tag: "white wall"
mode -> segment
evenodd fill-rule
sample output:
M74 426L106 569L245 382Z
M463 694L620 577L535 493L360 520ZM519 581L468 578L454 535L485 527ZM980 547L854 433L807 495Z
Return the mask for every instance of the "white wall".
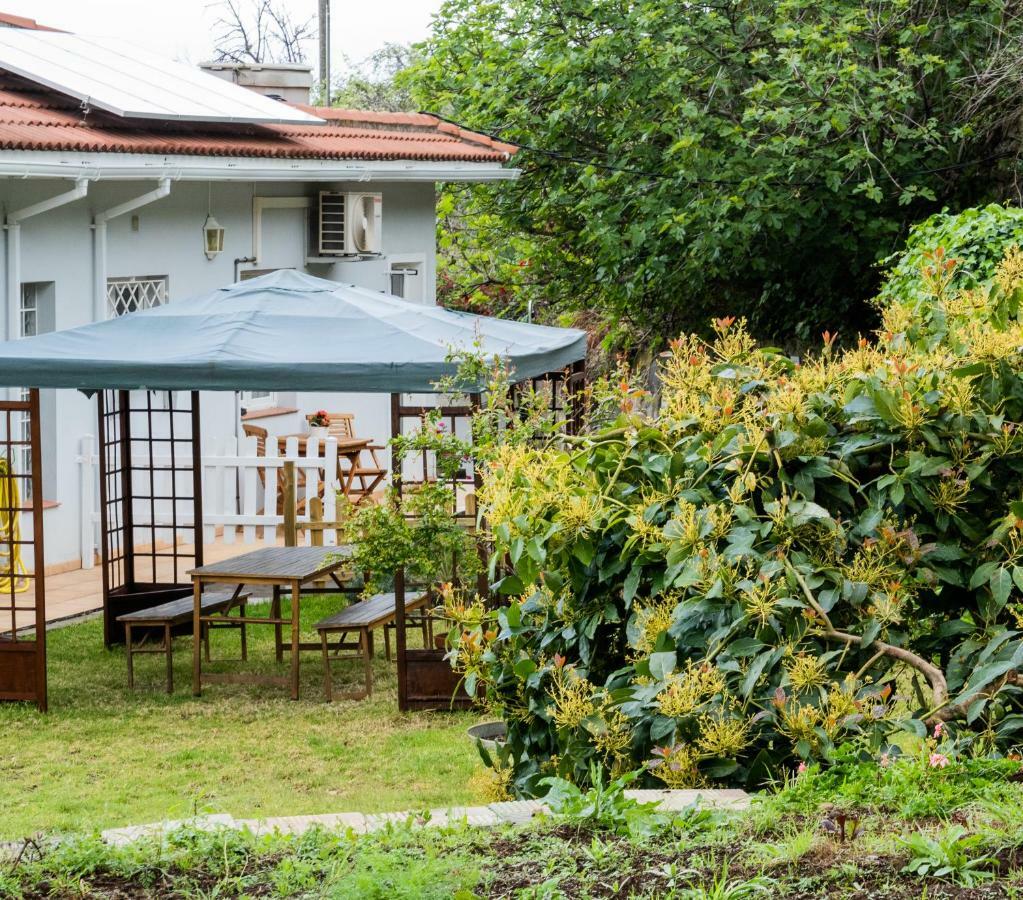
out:
M435 302L435 190L433 184L329 184L319 185L222 183L213 185L212 210L225 231L225 251L210 262L203 255L201 230L210 200L207 184L174 182L168 197L111 221L108 226L107 276L167 276L170 302L234 282L235 260L252 255L253 196L316 196L317 190L377 190L383 192L383 258L368 261L305 265L307 230L304 214L285 210L264 210L262 236L263 258L257 268L292 267L314 275L381 291L387 289L388 258L425 257L424 302ZM95 213L151 190L157 182L106 183L101 180L90 184L87 198L23 222L21 228L20 281L54 283L56 329L70 328L93 320L93 233L90 227ZM73 391L58 391L48 439L43 439L53 475L45 486L46 499L60 504L45 513L47 564L57 564L79 558L78 446L81 435L97 433L95 401ZM300 415L318 408L356 412L359 431L383 444L389 436L389 396L339 394L281 397L301 410L294 416L262 421L276 433L301 430ZM69 182L49 180L0 180L0 200L4 214L68 190ZM203 440L209 444L237 431L236 395L205 393L203 397ZM5 258L0 260L0 285L6 284ZM132 215L138 216L137 230L132 229ZM241 271L258 266L241 263Z

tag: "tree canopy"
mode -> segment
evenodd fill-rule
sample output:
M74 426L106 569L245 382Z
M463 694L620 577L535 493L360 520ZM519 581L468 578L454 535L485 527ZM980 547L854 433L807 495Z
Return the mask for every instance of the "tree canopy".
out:
M448 289L493 304L531 303L551 313L594 314L640 341L651 342L725 312L746 315L755 331L764 336L804 339L825 327L869 328L882 260L897 250L911 223L946 206L954 210L1011 194L1023 80L1020 5L1012 0L781 0L722 0L696 5L661 0L446 0L417 64L407 73L420 107L524 146L515 160L524 175L515 185L477 186L447 203L453 228Z

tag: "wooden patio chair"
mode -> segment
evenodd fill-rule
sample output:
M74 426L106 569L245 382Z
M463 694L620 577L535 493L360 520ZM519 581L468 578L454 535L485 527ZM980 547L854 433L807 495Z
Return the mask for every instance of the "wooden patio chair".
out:
M348 498L355 505L370 497L387 475L387 470L381 465L376 452L385 449L383 445L369 444L364 449L369 452L372 462L372 466L364 466L361 461L361 452L354 473L342 469L342 457L338 459L339 470L338 475L342 484L346 483L351 474L351 487L348 493ZM340 442L357 438L354 426L354 413L328 413L329 419L328 434ZM306 416L308 422L314 414Z
M250 424L243 423L243 432L246 437L254 437L256 440L256 451L257 457L265 457L268 437L268 432L266 428ZM265 481L266 469L261 467L256 470L259 481L264 493L264 505L258 510L258 514L262 515L265 511L265 505L266 485Z
M243 423L243 431L246 437L256 437L256 449L257 457L266 457L267 442L269 438L267 429L259 426ZM283 514L283 492L281 488L281 481L283 477L283 470L278 469L277 483L276 510L278 515ZM263 507L259 509L258 514L262 515L265 511L266 491L266 468L259 467L256 472L264 492L264 502ZM297 480L296 491L301 492L304 488L306 480L306 473L304 469L296 468L296 474ZM305 497L300 497L298 504L298 515L303 513L305 505ZM321 494L323 489L321 484L320 488Z

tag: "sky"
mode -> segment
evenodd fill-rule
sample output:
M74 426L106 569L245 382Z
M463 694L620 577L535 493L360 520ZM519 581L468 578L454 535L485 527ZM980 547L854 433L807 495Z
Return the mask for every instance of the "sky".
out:
M40 23L84 34L123 38L168 58L195 63L208 58L212 50L214 26L218 16L217 3L212 0L0 0L0 11L33 18ZM332 60L335 73L339 71L341 54L357 64L386 42L412 42L427 36L432 15L440 8L442 0L332 0ZM282 0L294 20L316 15L317 0ZM315 66L316 47L314 42L307 47L307 59Z

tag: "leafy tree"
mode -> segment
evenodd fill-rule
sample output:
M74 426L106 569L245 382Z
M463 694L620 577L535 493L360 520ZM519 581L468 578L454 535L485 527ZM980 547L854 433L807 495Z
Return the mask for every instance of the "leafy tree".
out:
M744 314L759 334L805 339L823 326L869 328L873 314L866 301L879 286L878 261L896 251L910 223L944 207L959 209L1003 192L1018 143L1023 25L1018 5L1007 0L886 0L871 4L850 0L723 0L697 5L658 0L446 0L410 79L419 106L525 146L515 160L524 172L518 183L471 188L471 202L451 204L457 230L475 250L452 247L449 292L490 304L595 313L638 339L660 344L666 334L703 325L711 312Z
M396 77L411 66L416 58L415 50L407 44L387 43L360 63L354 64L346 60L347 71L333 86L329 105L341 108L397 112L402 111L413 111L417 108L407 85Z

